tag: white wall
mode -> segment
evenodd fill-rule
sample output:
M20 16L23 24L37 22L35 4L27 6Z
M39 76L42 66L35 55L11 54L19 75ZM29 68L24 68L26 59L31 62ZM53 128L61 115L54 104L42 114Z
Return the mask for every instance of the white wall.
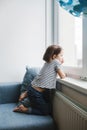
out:
M25 71L25 69L26 65L31 66L39 66L43 64L42 57L44 52L45 46L45 4L45 0L0 0L0 82L9 82L22 81Z

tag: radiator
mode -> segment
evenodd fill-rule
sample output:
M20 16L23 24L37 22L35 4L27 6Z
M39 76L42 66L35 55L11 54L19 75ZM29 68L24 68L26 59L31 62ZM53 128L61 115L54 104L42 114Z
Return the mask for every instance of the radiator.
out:
M57 122L58 130L87 130L87 112L83 109L74 103L65 96L60 92L56 92L54 99L53 106L53 114L56 124Z

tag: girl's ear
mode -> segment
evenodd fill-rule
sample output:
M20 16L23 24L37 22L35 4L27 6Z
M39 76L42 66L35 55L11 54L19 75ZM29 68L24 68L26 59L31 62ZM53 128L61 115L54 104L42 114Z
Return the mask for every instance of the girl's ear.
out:
M55 53L52 58L53 59L57 58L56 57Z

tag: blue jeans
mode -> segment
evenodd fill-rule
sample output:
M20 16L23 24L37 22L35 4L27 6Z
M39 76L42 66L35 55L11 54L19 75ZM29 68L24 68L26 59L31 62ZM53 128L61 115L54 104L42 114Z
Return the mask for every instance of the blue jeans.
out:
M50 91L51 90L47 89L43 92L40 92L34 89L33 87L29 86L28 89L28 97L30 101L30 104L28 113L33 114L43 115L47 115L51 113L51 109L50 98Z

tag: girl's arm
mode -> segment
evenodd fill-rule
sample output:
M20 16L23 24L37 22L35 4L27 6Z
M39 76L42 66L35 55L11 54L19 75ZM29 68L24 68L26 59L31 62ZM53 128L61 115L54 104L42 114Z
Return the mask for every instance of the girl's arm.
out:
M62 77L62 79L66 77L66 74L60 69L58 69L57 71L57 75L58 74L61 79Z
M28 95L27 96L27 91L24 92L20 95L19 100L20 101L27 97Z

